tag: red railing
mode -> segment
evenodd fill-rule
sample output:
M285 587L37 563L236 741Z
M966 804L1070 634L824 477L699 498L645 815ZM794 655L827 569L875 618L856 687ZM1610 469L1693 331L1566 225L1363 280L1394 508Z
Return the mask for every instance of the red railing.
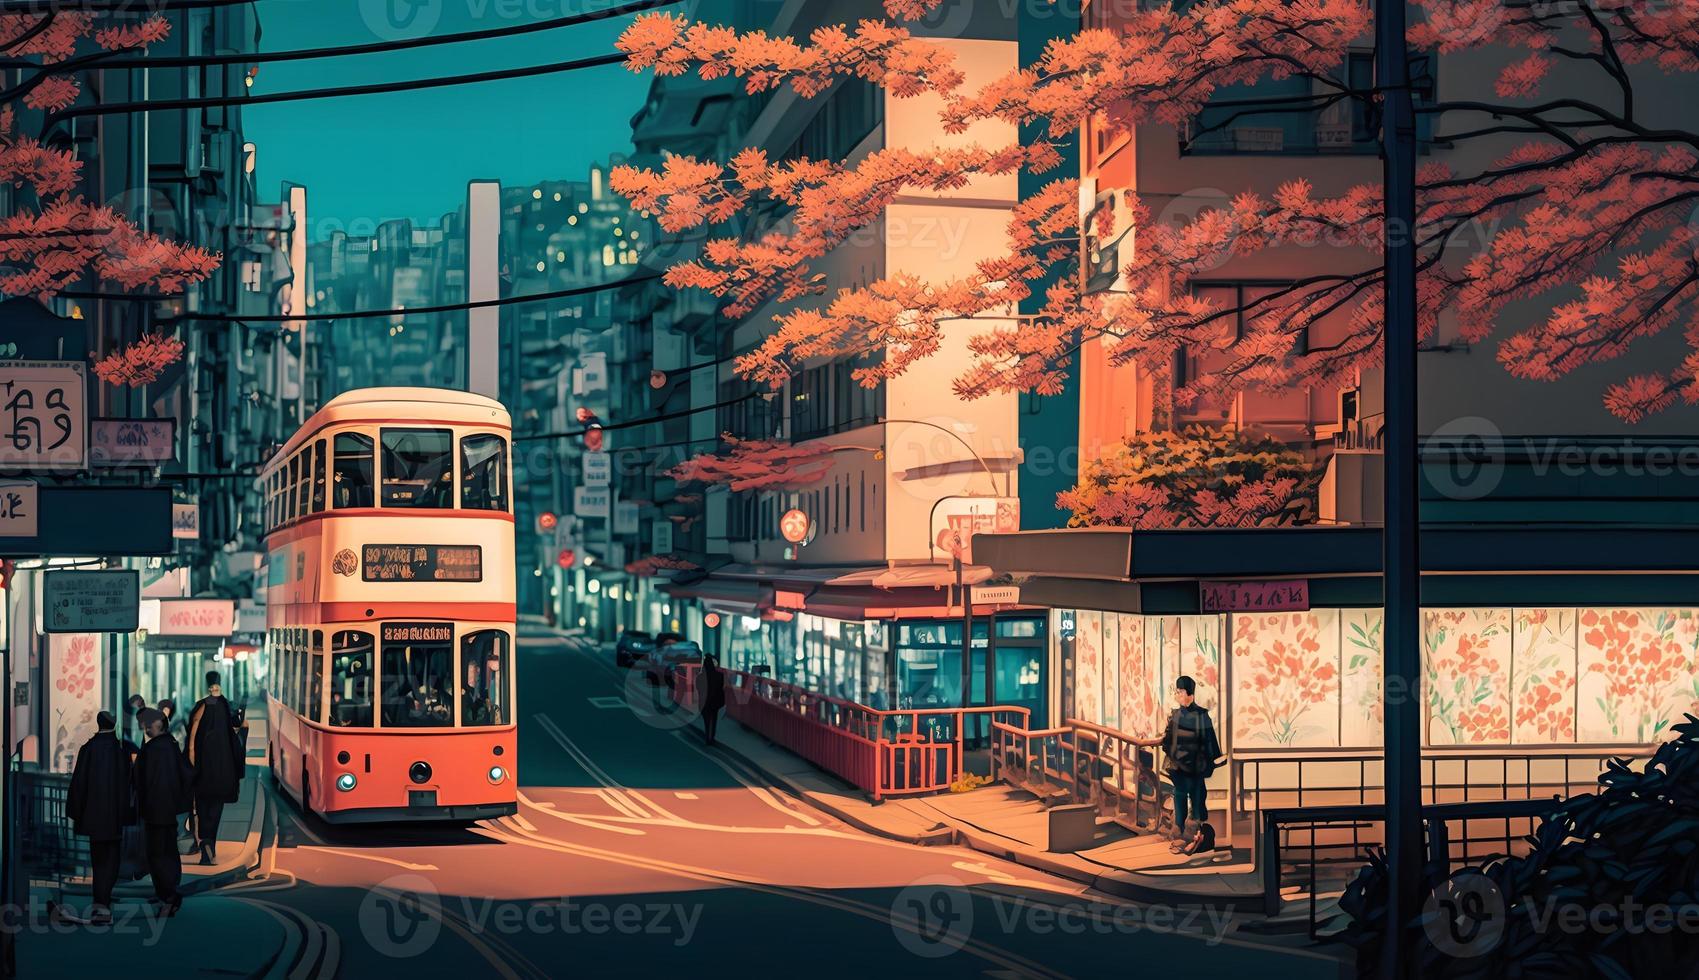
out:
M1031 717L1027 708L1008 706L882 710L815 692L762 675L725 670L725 711L739 723L869 793L876 800L888 796L928 793L946 789L962 777L965 763L968 719L985 715L993 731L1001 727L1024 730ZM681 666L671 682L673 698L683 705L698 706L698 666Z

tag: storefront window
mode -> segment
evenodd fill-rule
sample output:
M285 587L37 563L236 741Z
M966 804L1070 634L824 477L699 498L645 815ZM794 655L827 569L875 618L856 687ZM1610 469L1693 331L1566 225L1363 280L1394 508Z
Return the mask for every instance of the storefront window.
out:
M382 722L385 727L451 727L454 721L452 697L451 648L448 642L390 641L383 644L381 670L382 696Z
M472 435L461 439L462 473L462 509L506 511L507 505L506 477L507 473L507 441L498 435Z
M505 725L509 723L508 698L508 661L509 635L503 630L484 630L471 633L461 639L461 682L460 725L469 727Z
M368 436L356 433L343 433L335 437L334 481L333 494L335 508L368 508L373 506L373 440Z
M335 632L332 637L330 694L327 724L337 727L370 727L373 723L372 674L373 635L362 631L346 630Z
M382 446L382 506L444 510L451 506L453 476L451 431L444 429L384 429L381 434Z

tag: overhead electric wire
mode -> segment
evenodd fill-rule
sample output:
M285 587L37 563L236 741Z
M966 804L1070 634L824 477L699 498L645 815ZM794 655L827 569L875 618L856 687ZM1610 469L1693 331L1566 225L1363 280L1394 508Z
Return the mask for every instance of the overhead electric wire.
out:
M623 52L528 67L429 78L318 89L297 90L273 93L165 100L152 100L75 106L50 114L43 122L44 131L64 120L88 116L258 105L393 93L561 73L618 64L627 58Z
M513 439L514 443L580 437L591 431L608 432L679 419L703 412L729 407L752 399L769 395L770 391L754 390L737 397L720 401L710 405L695 407L674 412L587 427L563 432L516 435ZM692 441L714 441L709 439Z
M185 313L157 319L156 324L168 325L187 320L207 322L286 322L378 318L445 313L548 301L616 289L625 286L659 280L663 274L634 276L610 282L546 292L430 306L379 310L361 310L338 313L309 311L304 314L268 314L258 315Z
M201 55L151 56L98 60L99 55L89 54L87 67L102 69L127 69L197 67L261 64L381 53L523 35L565 28L679 4L685 0L637 0L630 3L551 19L450 34L432 35L362 44L281 51ZM64 69L73 63L68 61L54 64L51 68Z

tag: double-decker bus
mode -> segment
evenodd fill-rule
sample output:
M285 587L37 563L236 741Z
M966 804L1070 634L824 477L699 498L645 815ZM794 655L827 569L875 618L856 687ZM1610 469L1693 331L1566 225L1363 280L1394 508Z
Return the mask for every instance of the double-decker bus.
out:
M266 497L269 757L273 778L305 808L334 823L415 820L469 821L515 813L517 808L515 692L515 566L508 413L496 400L457 391L416 388L376 388L343 393L314 414L271 460L261 478Z

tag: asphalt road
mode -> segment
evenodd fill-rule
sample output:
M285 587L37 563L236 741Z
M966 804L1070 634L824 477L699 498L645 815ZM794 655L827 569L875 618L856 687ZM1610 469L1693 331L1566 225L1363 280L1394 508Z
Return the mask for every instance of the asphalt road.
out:
M611 653L574 639L523 634L520 645L519 814L469 827L412 826L332 828L278 796L261 879L224 889L293 922L305 947L293 975L360 977L806 976L811 977L1122 977L1149 972L1174 978L1337 976L1335 962L1298 950L1274 950L1237 938L1224 914L1146 907L1084 892L1079 885L958 847L916 847L866 835L804 805L722 751L703 747L697 732L613 666Z

